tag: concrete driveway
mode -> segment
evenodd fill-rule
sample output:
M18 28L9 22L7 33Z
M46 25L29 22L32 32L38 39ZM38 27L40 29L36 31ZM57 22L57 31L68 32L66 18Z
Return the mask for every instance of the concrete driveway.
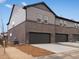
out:
M71 46L72 47L79 48L79 43L77 42L59 42L59 44L66 46Z
M38 59L79 59L79 49L74 47L66 46L55 44L31 44L36 47L37 47L48 50L49 51L57 53L55 54L54 54L46 56L42 56L35 58Z
M56 44L32 44L32 46L38 47L44 49L45 49L49 51L54 52L57 54L45 55L47 56L34 57L30 55L29 55L26 53L25 53L18 49L14 47L7 47L6 50L6 56L2 57L4 55L3 52L3 48L0 48L0 59L75 59L79 59L79 49L74 47L65 46ZM9 58L8 57L9 55Z
M66 46L55 44L32 44L32 46L38 47L44 49L45 49L49 51L57 53L66 52L74 50L78 50L78 48L77 48Z

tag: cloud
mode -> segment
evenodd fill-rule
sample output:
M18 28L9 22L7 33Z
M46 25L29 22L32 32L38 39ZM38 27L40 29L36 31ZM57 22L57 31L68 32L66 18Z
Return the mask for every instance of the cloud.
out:
M28 5L24 2L20 3L24 6Z
M8 4L4 5L9 8L12 8L12 5Z
M7 0L0 0L0 3L3 3Z

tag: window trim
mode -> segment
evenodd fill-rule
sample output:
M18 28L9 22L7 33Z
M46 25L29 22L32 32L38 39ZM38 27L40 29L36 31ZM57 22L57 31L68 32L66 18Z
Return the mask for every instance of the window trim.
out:
M50 18L48 16L44 15L43 18L44 20L48 20Z

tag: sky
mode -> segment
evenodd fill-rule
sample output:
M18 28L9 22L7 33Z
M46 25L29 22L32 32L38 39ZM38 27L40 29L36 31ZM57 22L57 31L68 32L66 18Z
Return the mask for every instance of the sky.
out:
M39 3L37 2L42 2L42 1L46 3L49 7L50 9L51 7L51 11L52 10L59 16L60 16L70 19L77 21L79 21L79 0L0 0L0 32L2 32L3 31L1 26L2 24L1 23L3 22L4 28L5 33L7 30L7 25L6 24L8 23L11 11L12 7L13 4L20 5L20 6L24 6L30 4ZM1 21L2 19L3 21Z

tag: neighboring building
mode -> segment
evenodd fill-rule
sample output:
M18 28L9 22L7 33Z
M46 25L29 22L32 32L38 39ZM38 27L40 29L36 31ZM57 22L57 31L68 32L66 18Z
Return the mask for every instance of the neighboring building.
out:
M19 7L15 5L14 4L12 10L9 21L7 25L8 25L8 40L12 42L16 40L20 42L21 43L48 43L63 42L67 42L69 41L74 42L78 40L79 40L79 22L69 19L68 19L61 17L57 16L44 2L39 2L41 3L31 4L33 5L28 5L23 7Z

